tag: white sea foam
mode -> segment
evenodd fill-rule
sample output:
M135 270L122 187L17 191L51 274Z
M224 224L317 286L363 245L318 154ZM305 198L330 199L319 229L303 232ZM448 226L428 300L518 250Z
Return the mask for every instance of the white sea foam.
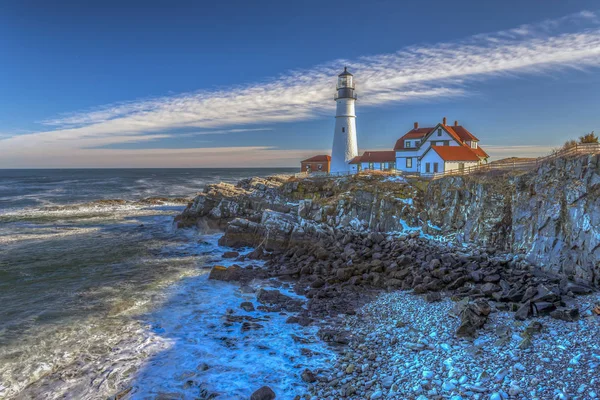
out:
M303 367L316 368L335 356L315 339L315 328L305 328L285 323L286 316L277 313L245 312L239 306L242 301L250 301L257 305L254 294L243 294L235 284L207 280L208 269L198 268L201 257L191 254L162 259L158 257L139 260L149 268L167 268L174 271L141 291L136 288L134 295L123 295L123 287L99 286L79 295L84 303L93 298L106 298L109 302L105 312L92 314L83 319L60 320L48 325L36 324L25 334L8 346L0 346L0 397L45 398L106 398L127 389L131 398L149 398L161 394L181 398L196 398L201 388L224 394L226 398L246 398L260 386L270 385L282 399L304 391L304 384L299 376ZM244 263L221 258L223 252L230 249L217 247L218 234L200 238L189 230L190 240L165 251L187 251L195 249L197 254L211 253L207 260L224 265ZM261 318L262 329L241 332L241 323L224 324L228 308L235 314ZM293 340L292 334L312 339L311 343L300 345ZM304 355L302 347L316 353L311 358ZM255 288L271 283L256 281L251 284ZM297 297L294 293L284 290L286 294Z

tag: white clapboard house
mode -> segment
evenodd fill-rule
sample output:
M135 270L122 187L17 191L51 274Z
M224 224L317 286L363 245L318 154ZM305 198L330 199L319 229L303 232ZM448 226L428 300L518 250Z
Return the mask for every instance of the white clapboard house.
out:
M430 174L447 172L455 170L462 170L469 167L476 166L487 161L488 155L478 144L479 140L465 128L459 125L457 120L452 126L447 125L445 116L442 122L433 127L420 128L416 121L413 129L398 139L394 148L396 160L396 169L400 171L420 173L425 175Z

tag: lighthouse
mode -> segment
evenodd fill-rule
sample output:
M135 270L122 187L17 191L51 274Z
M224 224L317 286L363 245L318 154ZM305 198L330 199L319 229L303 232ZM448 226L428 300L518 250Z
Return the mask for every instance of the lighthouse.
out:
M338 76L337 87L337 92L334 98L336 102L336 117L331 159L331 172L337 173L350 171L349 162L358 155L356 131L356 127L355 102L357 98L354 89L353 75L345 67L343 72Z

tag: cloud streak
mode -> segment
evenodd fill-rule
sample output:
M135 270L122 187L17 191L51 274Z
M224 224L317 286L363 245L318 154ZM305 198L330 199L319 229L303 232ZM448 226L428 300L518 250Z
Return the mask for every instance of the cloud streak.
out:
M121 103L43 121L48 130L40 132L0 139L0 155L20 153L25 157L36 147L44 147L50 154L60 150L66 154L96 147L161 139L178 135L174 131L186 129L202 129L209 133L225 133L260 130L265 128L248 128L248 126L305 120L331 114L334 107L332 99L336 76L342 65L347 65L355 73L361 107L374 107L393 102L410 102L468 95L470 85L476 81L502 75L546 73L567 68L587 68L600 66L600 30L597 25L597 15L589 10L574 15L530 25L524 25L508 31L477 35L463 41L410 47L394 53L365 57L355 60L337 60L305 70L290 71L276 78L264 82L214 91L204 91Z

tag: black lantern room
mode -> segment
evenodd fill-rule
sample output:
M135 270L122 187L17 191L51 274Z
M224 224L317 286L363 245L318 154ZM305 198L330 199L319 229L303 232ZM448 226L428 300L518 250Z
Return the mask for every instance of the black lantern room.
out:
M357 97L354 92L354 88L353 75L347 71L347 67L345 67L343 72L338 75L338 80L336 88L337 92L335 99L348 98L356 99Z

